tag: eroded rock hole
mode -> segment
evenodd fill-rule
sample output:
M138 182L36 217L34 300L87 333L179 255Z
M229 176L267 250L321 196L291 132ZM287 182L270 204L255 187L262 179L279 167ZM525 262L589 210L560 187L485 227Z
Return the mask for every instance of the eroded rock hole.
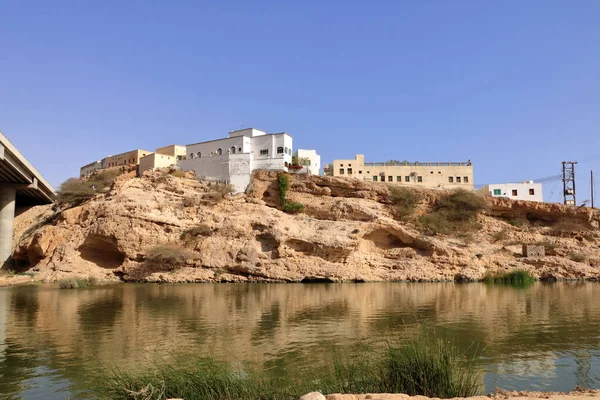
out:
M93 263L99 266L99 267L112 269L121 266L125 259L125 254L118 249L116 238L99 235L90 235L78 249L82 259Z

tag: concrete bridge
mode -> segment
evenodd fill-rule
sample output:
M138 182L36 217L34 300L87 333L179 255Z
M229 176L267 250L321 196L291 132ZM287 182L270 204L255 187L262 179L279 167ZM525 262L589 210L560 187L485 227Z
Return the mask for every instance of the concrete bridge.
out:
M23 206L29 205L48 204L53 202L55 197L54 189L15 147L4 134L0 133L0 268L8 261L12 253L12 238L16 205Z

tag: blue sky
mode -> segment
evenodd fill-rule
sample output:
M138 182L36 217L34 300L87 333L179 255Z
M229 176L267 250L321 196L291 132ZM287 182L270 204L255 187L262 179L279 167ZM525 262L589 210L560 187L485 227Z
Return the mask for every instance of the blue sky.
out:
M600 0L557 1L545 0L468 1L416 0L372 1L240 1L218 2L186 1L0 1L0 128L54 185L77 173L81 165L111 154L137 148L152 149L173 143L185 144L222 137L242 125L272 132L286 131L294 136L294 148L317 148L324 162L364 153L368 162L401 159L424 161L474 161L476 183L499 183L559 175L561 160L590 159L578 165L578 202L589 197L589 169L600 171ZM546 201L555 184L545 184ZM560 200L560 189L555 192L552 201Z

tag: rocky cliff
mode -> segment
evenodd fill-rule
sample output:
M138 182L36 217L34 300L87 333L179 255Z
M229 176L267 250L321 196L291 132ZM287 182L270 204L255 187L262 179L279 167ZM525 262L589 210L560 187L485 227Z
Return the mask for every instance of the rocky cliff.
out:
M247 194L221 196L219 186L198 181L190 174L179 178L166 171L153 171L138 179L133 172L119 176L109 191L75 207L37 207L19 211L16 221L14 257L23 269L32 273L35 279L49 281L75 276L93 276L105 280L168 282L268 281L285 282L316 281L426 281L479 279L488 271L504 271L524 269L543 279L600 279L600 211L584 208L565 207L561 205L488 198L489 210L478 216L479 229L473 233L460 232L450 235L425 235L414 221L397 217L386 185L332 177L291 177L288 199L306 206L304 213L290 214L281 211L276 172L256 172ZM148 262L148 252L156 246L185 249L185 257L177 266ZM521 257L522 243L545 244L547 256L535 258ZM417 213L426 213L443 191L424 190Z

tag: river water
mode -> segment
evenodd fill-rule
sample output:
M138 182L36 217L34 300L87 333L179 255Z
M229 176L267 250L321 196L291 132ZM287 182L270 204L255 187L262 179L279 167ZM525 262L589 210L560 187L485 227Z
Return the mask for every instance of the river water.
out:
M568 391L578 386L600 388L600 283L538 283L526 289L482 284L388 283L352 284L180 284L176 285L122 284L72 290L58 290L55 284L0 288L0 399L50 399L89 398L90 376L100 367L141 368L157 357L170 357L182 353L212 356L234 362L244 362L276 371L290 365L312 365L329 362L338 348L350 349L357 343L381 344L389 340L400 340L424 333L449 339L465 350L479 348L478 366L484 371L485 391L492 391L496 386L506 389Z

